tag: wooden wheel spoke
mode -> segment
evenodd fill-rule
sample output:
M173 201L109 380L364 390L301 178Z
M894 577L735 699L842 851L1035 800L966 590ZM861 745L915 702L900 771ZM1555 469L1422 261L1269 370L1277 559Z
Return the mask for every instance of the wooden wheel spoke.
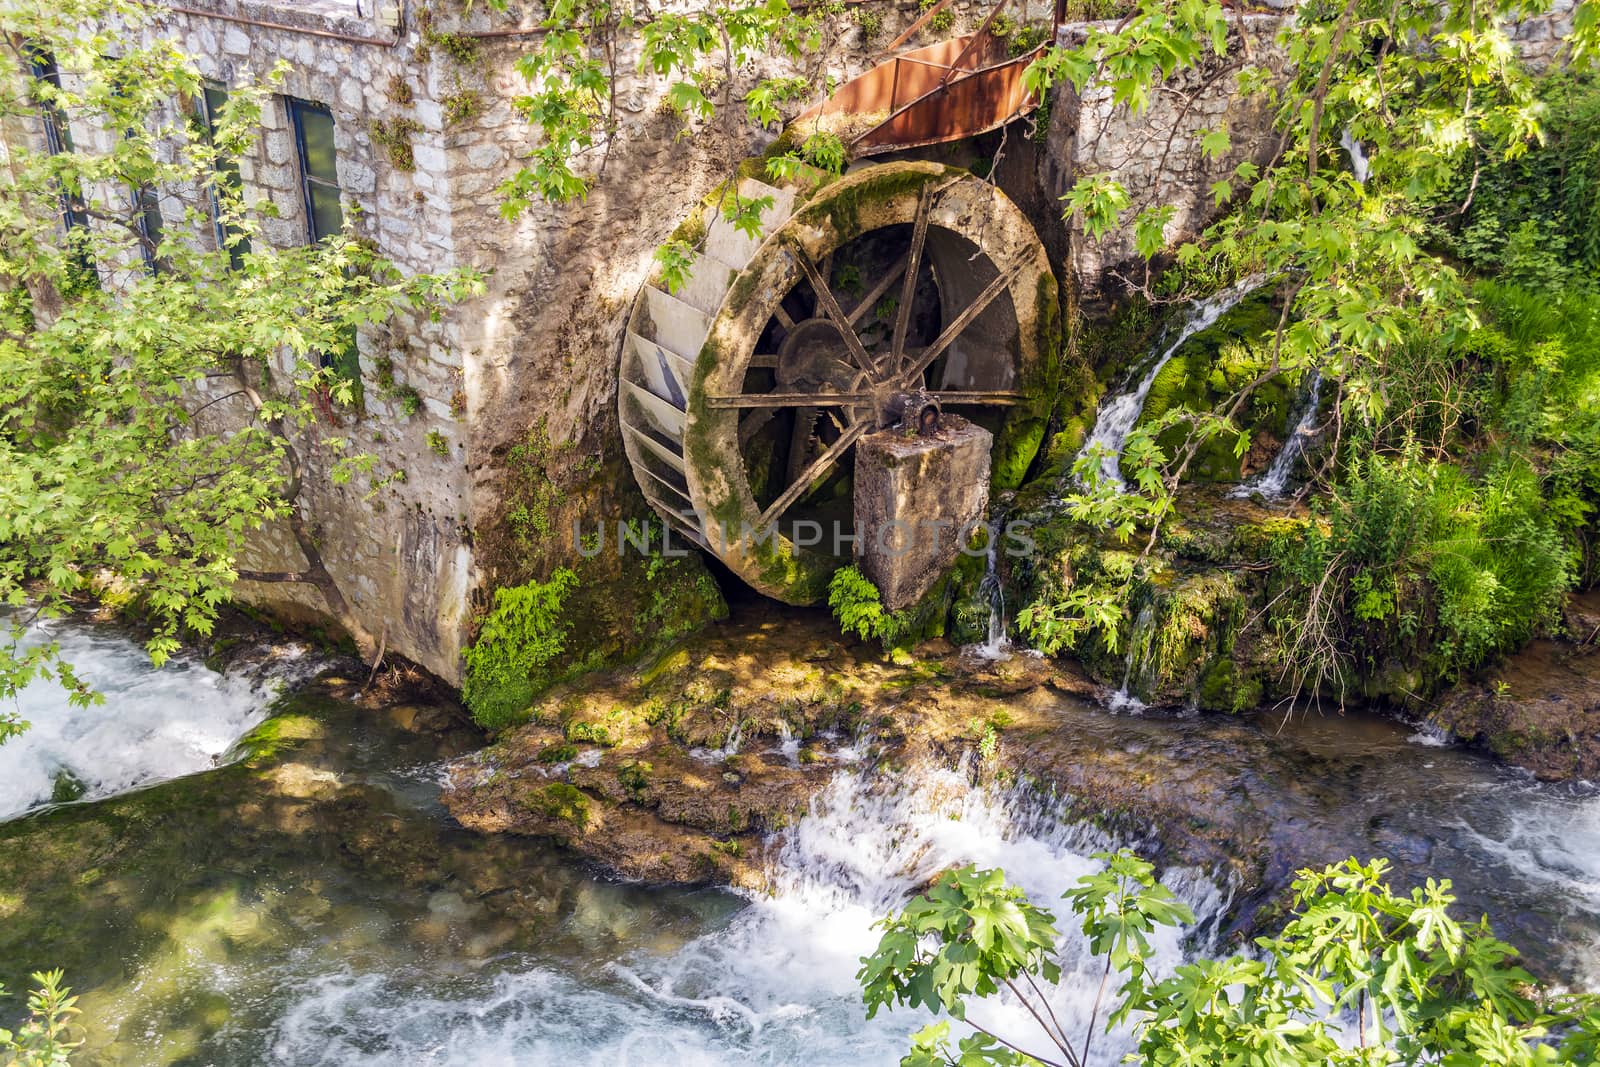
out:
M903 258L873 286L871 291L865 294L849 314L850 323L855 326L871 307L875 305L885 294L889 288L901 275L909 263L909 255Z
M805 493L818 477L832 467L855 442L872 424L872 420L861 420L852 425L830 446L811 463L760 516L756 530L764 530Z
M780 301L774 312L775 316L783 327L787 330L792 330L795 325L795 321L783 307Z
M738 441L741 448L748 444L776 415L779 408L756 408L747 410L740 417L737 433Z
M905 343L923 250L925 245L934 192L930 185L925 185L919 194L910 248L906 258L900 299L894 329L889 360L891 366L896 373L904 361Z
M770 393L726 396L706 396L706 407L713 410L778 408L803 406L808 407L848 406L870 402L871 394L856 392L768 392Z
M852 360L858 367L876 380L877 370L875 363L865 350L850 320L843 312L825 280L801 249L793 249L817 297L819 309L831 320L839 331Z
M1019 264L1009 270L999 273L968 307L963 310L941 333L932 344L923 350L912 367L899 378L902 386L908 388L933 362L1009 285L1020 272L1025 264Z
M1012 391L968 391L940 390L930 394L945 405L1014 406L1026 400L1026 394Z

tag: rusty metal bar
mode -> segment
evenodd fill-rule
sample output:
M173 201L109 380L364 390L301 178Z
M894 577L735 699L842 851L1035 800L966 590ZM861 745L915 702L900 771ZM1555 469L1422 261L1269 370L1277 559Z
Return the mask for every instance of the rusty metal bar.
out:
M338 40L343 42L393 48L404 39L404 31L398 31L392 39L348 34L228 14L216 11L171 4L152 4L162 9L180 14L293 33Z
M951 0L939 0L934 5L924 12L901 34L873 56L874 59L884 56L910 39L928 23L935 15L946 7Z
M971 51L980 41L990 37L989 31L993 22L1006 4L1007 0L998 1L952 64L952 70L947 74L941 84L947 83L954 72Z

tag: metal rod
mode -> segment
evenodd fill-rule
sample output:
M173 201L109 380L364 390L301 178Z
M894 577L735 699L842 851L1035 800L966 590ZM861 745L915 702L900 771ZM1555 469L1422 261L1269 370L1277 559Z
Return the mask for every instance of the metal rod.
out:
M929 185L924 185L919 193L915 216L914 226L898 311L892 337L890 359L897 374L904 357L904 345L910 320L911 306L915 296L915 289L922 251L925 244L934 193Z
M844 341L847 351L860 370L875 378L878 370L875 363L865 350L853 327L839 306L826 281L820 276L816 267L802 249L795 247L794 251L813 288L819 304L838 329Z
M351 43L393 48L404 39L404 31L398 31L392 39L348 34L275 22L185 6L161 4L155 5L175 13L257 27L325 38Z
M949 4L950 0L937 0L939 1L925 11L902 33L871 58L875 61L901 45L911 38L939 12Z
M1014 406L1026 400L1026 395L1016 392L994 391L990 392L974 391L952 391L938 390L929 393L942 404L966 405L964 404L1003 406Z
M906 268L909 257L902 257L895 267L883 276L873 289L864 295L848 316L850 323L854 326L872 305L880 299Z
M998 274L970 305L960 313L928 348L924 349L917 362L902 378L902 382L911 382L924 372L937 356L945 350L998 295L1008 287L1010 283L1020 272L1024 264L1019 264L1008 271Z
M968 54L981 39L987 37L992 23L1006 4L1008 0L1000 0L995 6L976 31L970 38L965 46L951 65L951 69L940 82L941 87L946 84Z
M706 407L711 410L773 408L796 406L820 407L837 405L841 406L871 402L870 394L852 392L822 393L794 392L769 392L771 393L712 396L705 397Z

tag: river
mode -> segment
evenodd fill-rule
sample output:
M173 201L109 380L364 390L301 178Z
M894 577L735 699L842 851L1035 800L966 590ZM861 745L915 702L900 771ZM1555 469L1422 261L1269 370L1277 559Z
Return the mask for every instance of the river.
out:
M876 938L869 925L946 865L966 861L1002 867L1042 902L1057 897L1110 842L1099 829L1058 819L1059 803L1034 794L974 787L964 774L927 767L881 777L859 767L841 769L777 854L770 896L625 884L600 877L554 845L474 835L453 826L436 799L443 763L479 742L435 707L360 707L337 682L303 683L305 656L260 654L248 677L221 677L189 658L154 674L136 645L115 634L67 626L65 636L110 698L97 709L69 710L47 688L29 688L20 707L42 739L0 755L7 797L27 770L31 810L0 825L0 976L15 992L31 969L61 965L81 997L87 1041L78 1064L504 1065L894 1064L923 1017L899 1012L865 1020L853 972ZM1178 777L1192 761L1224 768L1277 833L1316 854L1392 852L1406 879L1427 873L1459 880L1468 908L1486 910L1542 970L1591 982L1600 977L1600 799L1588 788L1543 785L1386 720L1365 716L1240 719L1120 717L1061 698L1082 744L1112 747ZM1164 876L1202 919L1196 932L1159 942L1161 965L1218 948L1240 899L1224 879L1196 869L1168 869ZM167 759L212 715L219 730L257 729L254 764L227 762L226 743L204 742L185 760ZM78 802L39 805L39 787L66 763L91 792ZM1072 966L1055 994L1059 1010L1081 1019L1093 982ZM992 1005L986 1020L1023 1030L1012 1008ZM1123 1048L1116 1036L1101 1042L1096 1063L1116 1063ZM73 745L100 730L117 730L114 744Z

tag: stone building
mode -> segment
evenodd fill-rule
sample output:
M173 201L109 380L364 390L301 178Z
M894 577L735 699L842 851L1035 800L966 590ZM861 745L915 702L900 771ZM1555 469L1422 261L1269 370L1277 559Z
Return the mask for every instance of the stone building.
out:
M357 615L394 650L451 682L461 677L461 655L475 608L497 583L541 576L574 553L573 520L643 511L624 462L615 420L617 354L630 303L649 273L653 251L703 198L778 134L744 122L738 107L684 135L684 120L663 105L664 82L638 72L637 54L615 57L621 127L586 200L568 205L537 205L512 222L503 215L500 188L533 146L531 128L514 106L525 85L514 63L538 36L536 8L515 4L504 13L437 0L192 0L171 4L148 32L172 39L201 66L213 108L230 88L278 75L257 145L238 165L247 201L268 201L276 211L262 222L262 238L280 247L308 242L346 222L408 273L469 266L488 272L488 293L452 308L438 321L403 315L358 339L364 409L343 415L339 432L359 436L379 465L362 485L308 478L305 501L326 563ZM1055 202L1084 166L1113 169L1159 194L1195 180L1195 145L1181 140L1154 169L1113 118L1090 134L1094 103L1065 99L1051 111L1049 138L1011 137L996 179L1033 217L1064 274L1077 265L1096 277L1116 254L1067 233ZM801 64L735 72L740 87L768 74L846 79L870 66L874 52L920 15L917 4L863 0L833 16L825 49ZM278 611L315 617L323 609L315 589L289 584L241 583L242 597ZM303 564L291 538L283 531L252 547L249 567L293 571ZM971 0L953 5L946 34L976 27L989 9ZM537 510L512 538L507 512ZM332 459L310 443L308 465L325 469ZM157 207L176 225L183 210L175 198ZM928 158L969 158L942 147L923 151ZM1198 208L1176 219L1174 233L1198 220ZM1205 116L1227 106L1224 86Z
M762 74L845 80L872 65L874 53L921 14L915 1L849 0L831 18L821 54L734 72L731 107L691 128L664 103L664 82L640 72L637 52L614 57L620 127L586 199L568 205L538 205L508 221L500 189L534 145L531 127L515 106L526 85L514 64L538 37L538 8L517 2L501 13L449 0L162 0L164 12L149 32L170 38L199 62L213 106L229 88L279 75L255 151L237 162L247 199L273 205L261 236L277 246L305 243L346 222L408 273L472 266L488 273L488 291L433 320L403 315L358 339L364 406L341 426L376 453L379 465L365 485L309 479L307 504L326 563L356 613L395 650L452 683L461 678L461 655L475 610L496 585L542 577L575 554L573 520L644 513L622 453L615 412L618 356L631 303L650 272L653 252L704 198L779 134L745 122L737 97ZM923 149L924 158L966 162L1005 146L994 180L1032 217L1062 283L1092 299L1113 270L1134 258L1126 234L1095 241L1061 222L1059 199L1084 172L1111 172L1127 184L1136 201L1175 204L1168 237L1193 235L1214 208L1207 190L1240 159L1261 153L1271 116L1238 104L1234 72L1201 72L1205 85L1192 106L1166 105L1133 122L1102 98L1057 89L1040 135L994 135L981 145ZM323 606L308 586L242 583L241 596L278 610L315 616ZM1236 24L1257 62L1270 66L1279 15L1250 15ZM252 567L296 570L298 551L284 534L252 547ZM1198 147L1204 130L1226 124L1234 145L1225 158L1207 161ZM941 32L975 28L989 7L963 0ZM1522 34L1534 52L1552 33L1535 26ZM1035 2L1020 20L1049 23L1049 11ZM1067 24L1059 39L1072 42L1085 26ZM312 447L309 463L326 468L331 458ZM171 225L181 219L180 205L162 205Z

